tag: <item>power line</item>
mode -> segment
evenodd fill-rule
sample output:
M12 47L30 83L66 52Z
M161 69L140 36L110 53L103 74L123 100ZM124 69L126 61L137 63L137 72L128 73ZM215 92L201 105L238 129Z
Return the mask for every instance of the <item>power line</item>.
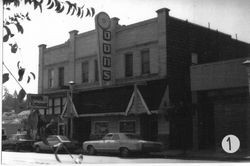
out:
M4 66L12 76L14 79L23 90L24 88L22 86L12 73L4 63L3 61L2 63Z

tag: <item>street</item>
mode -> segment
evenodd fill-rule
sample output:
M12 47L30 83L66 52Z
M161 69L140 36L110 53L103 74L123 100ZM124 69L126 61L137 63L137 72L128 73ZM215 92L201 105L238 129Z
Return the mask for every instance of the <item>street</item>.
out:
M62 163L57 162L55 158L54 154L43 153L23 152L2 152L2 165L52 165L59 164L57 165L66 164L74 164L74 161L69 155L65 154L60 154L58 155ZM141 157L121 158L117 156L92 156L84 155L82 164L110 164L118 163L122 164L126 163L127 164L140 163L155 164L160 163L158 164L171 163L215 163L219 161L193 160L170 159L164 158L162 157L152 156ZM78 155L73 155L74 158L78 157Z

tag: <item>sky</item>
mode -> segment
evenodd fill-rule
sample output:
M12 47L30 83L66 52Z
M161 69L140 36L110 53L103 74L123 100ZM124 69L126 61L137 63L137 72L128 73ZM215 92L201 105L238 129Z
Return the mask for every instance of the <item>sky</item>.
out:
M209 21L210 28L231 35L234 39L237 33L237 39L245 42L250 43L250 0L75 0L81 7L83 3L87 7L94 7L97 13L103 11L109 14L110 17L117 17L121 20L118 22L122 25L127 25L152 18L157 17L157 15L155 11L161 8L170 8L170 16L171 16L207 27ZM38 89L38 45L45 44L49 47L64 43L69 37L69 31L73 30L77 30L81 33L94 29L94 17L84 17L81 19L75 16L67 16L65 10L63 13L59 14L52 10L46 10L46 6L41 14L39 10L35 10L30 6L25 5L19 8L15 8L14 12L30 13L31 21L25 21L22 23L24 30L24 34L20 34L16 35L15 41L19 44L20 50L15 54L10 53L9 45L5 43L3 45L3 61L17 78L17 62L20 61L20 65L26 69L24 80L20 82L27 93L37 93ZM21 89L10 75L10 80L3 85L5 87L12 93ZM29 72L33 72L37 75L35 80L32 79L29 84L26 83L28 74ZM8 11L4 11L4 17L8 15ZM6 70L3 66L3 71L5 74Z

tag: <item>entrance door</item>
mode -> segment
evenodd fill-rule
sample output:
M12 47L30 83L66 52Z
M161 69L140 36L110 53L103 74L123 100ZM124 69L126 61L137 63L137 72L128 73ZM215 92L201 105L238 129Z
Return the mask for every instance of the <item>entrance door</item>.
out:
M65 124L63 123L59 123L58 126L58 134L61 135L66 135L65 126Z
M88 140L89 140L89 138L91 130L91 122L90 118L84 117L80 117L82 118L74 118L74 135L73 137L80 142L82 142Z
M208 98L206 94L202 94L204 95L200 96L200 103L201 103L198 110L198 132L199 148L202 149L209 149L214 148L214 143L215 145L214 138L214 109L212 101Z
M157 115L141 115L140 118L140 125L141 137L146 140L152 141L156 141L158 136L158 126Z

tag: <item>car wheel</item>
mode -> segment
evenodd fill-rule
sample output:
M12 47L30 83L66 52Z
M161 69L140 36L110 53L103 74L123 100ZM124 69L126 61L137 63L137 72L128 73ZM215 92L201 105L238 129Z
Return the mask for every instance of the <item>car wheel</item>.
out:
M127 148L121 148L120 151L120 155L123 157L127 157L129 154L129 149Z
M90 155L94 155L96 152L95 148L91 145L90 144L87 148L87 153Z
M35 150L36 153L40 153L41 151L40 147L38 145L37 147L36 145Z

